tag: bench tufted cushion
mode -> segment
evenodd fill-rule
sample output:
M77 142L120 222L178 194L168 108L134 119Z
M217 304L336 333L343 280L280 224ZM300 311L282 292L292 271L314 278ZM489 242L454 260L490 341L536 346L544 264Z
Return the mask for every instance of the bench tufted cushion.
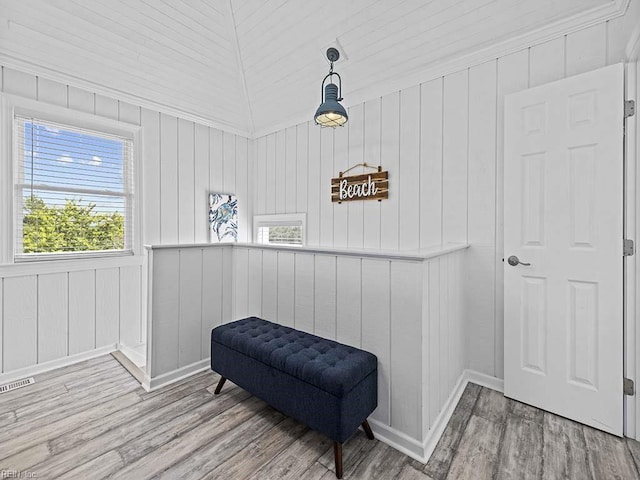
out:
M377 368L377 358L371 353L333 341L254 317L250 317L214 328L212 332L212 342L218 343L321 389L338 397L342 397Z

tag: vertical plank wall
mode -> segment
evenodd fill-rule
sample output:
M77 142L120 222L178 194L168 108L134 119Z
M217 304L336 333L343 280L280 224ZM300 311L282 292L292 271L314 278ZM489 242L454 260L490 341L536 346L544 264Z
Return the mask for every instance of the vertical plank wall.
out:
M216 326L239 318L253 315L373 352L379 358L378 407L371 420L380 433L420 457L424 457L424 443L461 375L465 364L463 303L463 251L457 251L432 258L368 255L302 249L295 251L251 245L215 245L155 246L149 249L151 300L150 322L151 336L149 386L153 388L208 366L210 354L210 330Z
M112 350L119 342L134 346L141 342L139 324L141 263L128 261L119 267L105 267L75 266L70 268L48 269L47 273L35 274L20 268L0 268L0 282L2 286L2 316L3 320L2 355L3 374L10 375L38 364L59 361L66 357L82 354L96 350L105 351Z
M464 369L465 361L462 298L462 277L464 252L460 251L423 261L384 258L383 254L375 257L325 252L296 252L239 245L233 247L234 295L233 319L254 315L373 352L379 358L379 405L372 417L375 425L408 435L417 446L425 439Z
M142 126L142 155L139 164L140 189L137 200L141 202L142 232L137 232L143 244L184 243L204 242L208 240L208 219L207 194L211 191L236 193L241 206L239 224L240 240L248 240L250 215L248 162L249 142L246 138L137 106L98 94L1 66L0 92L66 108L72 113L78 111ZM1 256L9 265L0 265L0 279L3 303L0 312L0 375L6 376L21 369L118 344L134 348L146 342L145 299L147 276L142 252L138 252L137 265L125 259L120 263L113 258L108 268L101 268L102 263L89 259L65 271L64 262L58 267L44 266L41 272L33 264L26 267L11 264L11 252L2 252ZM1 220L7 223L1 231L11 227L11 215ZM4 180L0 189L12 188Z
M503 99L506 94L623 61L626 38L621 38L622 24L633 20L633 16L627 15L512 54L350 107L347 127L333 130L319 128L310 121L257 139L253 170L256 187L253 198L254 212L264 214L307 212L307 245L325 247L374 248L409 250L454 242L471 244L465 260L463 310L473 315L466 315L466 367L499 378L503 378L503 264L503 204L502 170L503 162ZM329 197L330 178L342 170L363 161L389 170L390 198L382 202L352 202L332 204ZM291 187L295 170L288 177L269 173L278 171L277 162L284 161L288 168L294 151L296 156L295 189ZM275 200L284 191L296 197L283 203Z
M210 331L216 326L232 320L232 307L234 276L232 265L232 247L218 244L210 246L154 247L149 253L151 297L151 339L149 376L151 387L173 380L183 372L192 373L194 369L207 366L210 355Z

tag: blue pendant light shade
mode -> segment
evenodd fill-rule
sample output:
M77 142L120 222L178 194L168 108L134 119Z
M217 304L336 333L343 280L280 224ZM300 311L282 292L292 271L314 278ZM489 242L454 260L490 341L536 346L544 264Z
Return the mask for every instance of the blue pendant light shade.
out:
M322 85L322 93L323 91L322 101L315 114L314 118L316 124L325 127L334 127L342 126L347 122L348 118L346 110L339 102L343 100L341 96L341 78L339 74L333 72L333 62L339 58L339 52L334 48L327 49L327 57L331 63L330 71L324 79ZM331 80L334 75L338 77L340 87L333 83L329 83L325 86L327 79Z

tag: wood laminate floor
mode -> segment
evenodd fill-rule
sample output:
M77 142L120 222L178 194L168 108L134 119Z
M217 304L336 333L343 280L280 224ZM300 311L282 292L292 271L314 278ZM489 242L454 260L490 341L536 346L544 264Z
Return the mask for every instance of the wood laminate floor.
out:
M211 372L204 372L156 392L146 393L112 356L104 356L37 376L34 385L0 395L0 478L77 479L188 479L265 480L272 479L329 480L334 478L332 444L328 439L285 416L229 382L218 397L212 394L219 377ZM640 460L640 443L620 439L510 400L495 391L469 384L445 432L428 464L423 465L380 442L367 440L361 431L344 444L344 479L423 480L458 479L639 479L637 464Z

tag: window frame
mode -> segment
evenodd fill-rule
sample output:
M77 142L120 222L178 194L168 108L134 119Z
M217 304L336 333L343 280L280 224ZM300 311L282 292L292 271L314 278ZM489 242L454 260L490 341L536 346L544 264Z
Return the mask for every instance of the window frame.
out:
M123 257L142 254L141 229L141 201L142 197L140 177L141 141L142 128L138 125L127 123L29 99L1 94L2 111L0 135L5 146L1 154L0 176L4 179L1 200L3 204L0 214L3 219L0 223L0 264L15 264L110 257ZM125 221L130 226L131 241L125 250L88 251L76 252L29 254L18 254L18 222L21 218L17 210L16 191L20 184L18 160L15 156L23 149L16 142L15 121L16 116L28 117L45 122L50 122L128 139L132 142L130 165L126 167L133 169L128 182L126 199L133 204Z
M306 213L291 213L289 214L276 214L254 215L253 218L253 242L260 245L265 245L291 247L302 247L306 246ZM271 226L301 226L302 230L302 241L301 245L289 244L279 244L258 242L259 235L258 234L260 227L269 227Z

